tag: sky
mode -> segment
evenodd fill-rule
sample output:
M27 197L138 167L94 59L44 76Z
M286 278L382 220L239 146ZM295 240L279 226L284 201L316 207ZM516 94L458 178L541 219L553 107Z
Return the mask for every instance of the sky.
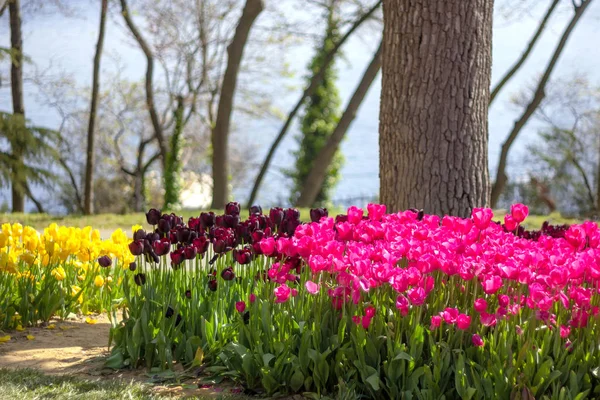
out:
M40 16L26 23L23 29L25 52L41 70L51 64L58 65L68 72L83 86L91 84L92 62L97 34L97 10L91 6L76 18L65 18L54 15ZM378 172L378 130L380 83L379 77L372 87L347 135L342 148L346 161L341 173L341 179L332 197L339 204L362 203L377 195L379 189ZM527 62L494 103L489 114L489 173L494 176L501 144L522 111L510 102L511 97L533 83L542 72L571 14L568 5L572 3L566 0L559 12L555 14ZM526 9L507 19L495 13L493 37L492 87L516 60L525 47L550 1L535 0L528 2ZM600 38L600 4L594 2L589 7L584 18L573 33L551 79L566 79L577 74L584 74L594 84L600 84L600 53L598 45ZM378 44L379 34L372 29L351 39L343 48L344 60L337 62L339 77L338 85L343 105L347 103ZM257 202L264 205L282 204L287 199L290 182L283 179L278 167L290 168L295 160L291 154L296 146L294 135L298 132L297 123L279 148ZM114 14L107 27L105 54L117 55L126 66L125 75L131 79L142 79L145 71L145 59L121 25L114 24ZM55 111L42 104L27 81L25 87L25 102L27 117L38 125L56 128L60 120ZM526 146L536 142L538 125L534 121L528 124L515 144L509 162L511 176L521 176L527 172L521 161L527 156ZM257 144L257 162L263 159L269 145L282 124L269 120L253 122L247 129ZM313 54L312 42L307 41L288 52L295 74L295 84L300 87L306 66ZM4 75L0 89L0 110L10 110L11 104L8 77ZM275 106L286 113L297 100L298 91L277 97ZM5 14L0 21L0 46L9 46L8 18ZM234 190L235 199L246 201L250 187L245 187ZM9 199L7 190L2 190L0 203ZM103 73L111 68L111 61L104 61Z

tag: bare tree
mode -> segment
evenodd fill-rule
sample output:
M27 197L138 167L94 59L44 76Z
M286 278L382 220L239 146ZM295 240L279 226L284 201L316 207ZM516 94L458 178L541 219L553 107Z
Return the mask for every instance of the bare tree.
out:
M322 79L325 72L328 66L334 59L335 55L352 34L366 21L369 19L382 4L382 0L379 0L367 11L358 17L345 34L340 38L332 49L327 54L319 71L313 74L308 85L295 105L289 113L284 124L269 149L252 188L247 204L249 206L253 204L255 200L265 175L279 145L287 133L293 121L303 104L306 98L312 95Z
M506 172L507 162L510 150L514 142L541 103L545 96L545 87L551 75L554 70L571 34L580 20L585 11L593 0L582 0L577 4L575 0L573 1L574 13L569 23L564 30L551 58L546 67L544 72L530 101L519 118L515 123L510 133L502 145L496 175L496 179L492 187L491 196L491 206L495 207L508 180Z
M88 128L85 177L84 192L84 214L89 215L93 213L93 181L94 159L94 134L97 106L99 86L100 86L100 65L103 47L105 32L106 18L108 6L108 0L102 0L101 4L100 23L99 33L94 60L93 73L93 77L90 112Z
M487 155L487 121L491 67L492 16L493 0L450 0L438 2L433 9L427 1L390 0L384 3L384 45L382 61L382 88L380 118L380 200L392 211L421 207L425 212L440 215L446 214L467 217L473 208L486 205L489 198Z
M358 86L352 96L344 112L331 136L318 154L308 175L303 185L300 196L297 202L296 206L301 207L310 207L315 201L322 185L326 177L328 167L331 163L339 146L355 117L368 91L378 74L381 67L381 62L382 44L380 44L365 72Z
M236 90L237 80L242 58L250 30L256 19L262 11L264 6L262 0L246 0L245 6L239 21L233 38L227 49L228 57L227 65L220 92L216 123L212 133L212 157L213 195L212 208L222 208L228 200L228 177L229 173L228 156L228 142L230 127L230 120L233 107L233 100Z

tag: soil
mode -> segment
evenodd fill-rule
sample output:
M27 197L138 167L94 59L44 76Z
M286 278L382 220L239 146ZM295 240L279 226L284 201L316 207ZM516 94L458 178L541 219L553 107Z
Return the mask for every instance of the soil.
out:
M51 375L72 375L87 379L118 379L148 383L150 378L144 370L127 370L115 371L104 367L105 358L109 355L108 342L110 323L105 315L89 316L96 324L87 324L84 317L78 317L71 320L53 320L45 326L28 328L21 332L13 331L8 333L12 338L8 341L0 344L0 368L32 368ZM203 385L189 380L185 385L153 385L153 391L159 394L185 398L198 396L203 399L212 398L219 398L226 394L228 398L241 400L250 398L239 393L241 388L230 383L215 385ZM6 335L0 331L0 337Z

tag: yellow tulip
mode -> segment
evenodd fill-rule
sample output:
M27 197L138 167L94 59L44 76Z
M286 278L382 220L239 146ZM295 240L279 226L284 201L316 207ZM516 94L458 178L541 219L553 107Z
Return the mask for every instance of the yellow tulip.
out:
M51 273L58 281L62 281L63 280L66 278L66 272L62 266L59 266L51 271Z
M103 286L104 284L104 279L101 275L97 275L94 280L94 285L99 288Z

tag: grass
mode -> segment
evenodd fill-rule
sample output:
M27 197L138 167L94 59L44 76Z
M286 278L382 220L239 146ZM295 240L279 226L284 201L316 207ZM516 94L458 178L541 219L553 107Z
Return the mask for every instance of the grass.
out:
M92 381L70 376L56 376L46 375L33 369L0 369L0 399L4 400L15 399L73 399L106 400L129 399L133 400L144 399L167 399L167 397L159 396L150 392L149 388L138 383L126 382L115 380L111 381L103 380Z
M89 216L75 215L59 216L47 214L21 214L23 213L7 214L0 214L0 222L19 222L24 225L28 225L41 230L53 222L67 226L80 227L91 226L97 229L104 230L122 228L128 233L132 226L137 224L146 225L146 218L144 213L115 214L101 214ZM545 216L530 215L524 223L525 228L530 229L539 229L544 221L548 220L553 224L574 224L582 221L575 219L562 217L558 212ZM202 210L184 210L176 212L176 214L183 216L185 221L192 216L198 216ZM300 209L302 221L310 221L310 216L308 207ZM495 210L495 219L499 220L506 214L506 210ZM329 215L334 216L345 211L341 209L330 209ZM242 218L247 217L247 210L242 211ZM222 214L222 210L212 210L213 212ZM268 208L263 211L268 214Z

